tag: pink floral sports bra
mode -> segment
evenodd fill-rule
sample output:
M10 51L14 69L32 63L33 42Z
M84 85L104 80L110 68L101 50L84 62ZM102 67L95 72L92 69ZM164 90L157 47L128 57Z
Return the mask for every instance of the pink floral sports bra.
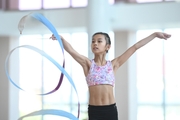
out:
M114 86L115 80L115 78L112 65L111 62L112 61L107 61L106 65L102 66L95 65L97 64L93 61L95 60L91 60L92 63L91 64L90 70L88 75L87 75L86 79L88 86L99 85L104 84L108 84Z

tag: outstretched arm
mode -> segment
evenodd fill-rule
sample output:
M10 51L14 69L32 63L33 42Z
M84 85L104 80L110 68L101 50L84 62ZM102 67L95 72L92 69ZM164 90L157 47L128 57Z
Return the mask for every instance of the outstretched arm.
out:
M90 60L86 57L80 54L75 50L74 49L62 36L60 36L65 50L80 64L83 68L86 75L86 72L90 69L88 69L90 62ZM50 38L53 40L56 40L55 36L53 34Z
M120 56L116 58L113 60L112 59L113 68L114 66L114 71L116 71L123 63L127 61L127 58L128 60L130 56L137 50L145 45L151 41L155 38L157 37L158 38L167 40L167 39L171 37L171 35L164 33L160 32L156 32L143 39L138 42L132 46L127 50Z

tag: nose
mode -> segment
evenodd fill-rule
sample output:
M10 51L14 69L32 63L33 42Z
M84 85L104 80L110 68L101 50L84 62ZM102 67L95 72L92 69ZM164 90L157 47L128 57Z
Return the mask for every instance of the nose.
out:
M97 42L94 42L94 46L97 46Z
M97 45L97 41L95 41L94 44Z

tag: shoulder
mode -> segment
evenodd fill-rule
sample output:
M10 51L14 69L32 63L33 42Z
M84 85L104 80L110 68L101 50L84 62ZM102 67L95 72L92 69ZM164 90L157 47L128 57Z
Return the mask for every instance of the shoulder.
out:
M114 71L115 74L117 69L118 69L117 64L117 59L113 59L112 61L111 59L111 64Z
M114 68L117 64L117 58L116 58L112 60L111 59L111 63Z
M93 61L89 59L86 61L86 65L84 66L83 67L84 72L85 76L87 76L91 67Z
M88 59L85 60L85 65L86 67L90 67L92 62L92 60Z
M92 59L90 60L89 58L88 63L89 68L92 64L93 62L94 64L94 59Z

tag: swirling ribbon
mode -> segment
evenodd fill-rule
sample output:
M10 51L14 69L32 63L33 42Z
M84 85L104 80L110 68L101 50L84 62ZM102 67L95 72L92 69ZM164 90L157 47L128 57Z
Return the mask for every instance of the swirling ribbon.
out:
M32 50L40 54L46 58L51 62L61 71L61 75L59 81L59 82L55 89L47 93L39 94L40 95L47 95L52 93L58 90L60 87L63 80L63 76L65 75L69 81L70 83L73 87L77 95L78 101L78 114L76 118L73 114L72 114L68 112L62 110L48 109L44 109L30 113L19 118L18 120L22 120L23 118L28 117L39 115L54 115L66 117L72 120L78 120L80 112L80 104L78 95L77 90L74 83L72 79L69 75L65 70L64 68L65 64L65 60L63 57L63 67L50 56L43 51L33 46L27 45L21 45L23 46L19 46L10 51L8 55L7 56L5 63L5 69L6 75L9 81L16 87L21 90L24 90L15 83L11 78L8 72L8 62L10 57L13 52L14 51L19 48L24 47ZM27 15L22 17L20 21L19 20L18 28L20 32L21 35L24 28L25 22L28 16L30 15L45 25L54 35L58 41L60 46L62 50L63 56L64 58L64 48L62 42L58 33L54 27L49 20L42 15L38 13L34 13L34 14L31 13Z

